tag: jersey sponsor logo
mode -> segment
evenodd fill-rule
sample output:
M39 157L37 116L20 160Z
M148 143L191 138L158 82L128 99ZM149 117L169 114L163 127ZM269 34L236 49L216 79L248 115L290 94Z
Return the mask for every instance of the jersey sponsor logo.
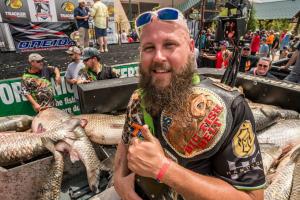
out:
M227 110L224 102L220 97L211 91L203 88L196 87L191 95L188 99L187 108L188 116L183 116L187 114L178 113L174 114L170 113L165 109L162 113L161 119L162 133L163 137L170 147L180 156L186 158L191 158L210 150L216 145L224 133L226 126L226 122Z
M246 120L240 127L238 131L235 135L232 142L232 148L235 155L236 156L240 158L245 158L251 156L255 151L255 146L254 141L255 143L255 137L250 121Z
M260 156L260 152L258 151L253 158L243 162L237 162L229 161L227 160L229 171L226 172L227 175L231 177L232 180L236 180L243 176L245 174L249 172L254 170L258 170L263 171L263 165L262 160Z
M66 2L64 2L61 6L61 7L65 12L69 12L70 13L74 11L75 7L75 6L72 2L68 1Z

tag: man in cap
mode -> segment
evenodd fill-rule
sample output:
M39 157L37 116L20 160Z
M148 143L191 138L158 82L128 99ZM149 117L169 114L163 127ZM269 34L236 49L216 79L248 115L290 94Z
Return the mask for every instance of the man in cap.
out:
M49 107L55 106L54 95L52 85L50 79L51 77L55 77L56 84L61 84L61 80L60 73L58 68L52 66L48 66L44 65L43 58L40 54L35 53L31 53L28 58L28 61L30 65L25 71L22 77L21 88L21 92L28 100L32 105L35 111L38 112L42 109Z
M84 64L80 58L81 58L81 51L78 47L74 46L71 46L66 52L70 57L72 61L68 66L67 69L65 76L68 83L72 85L75 99L78 100L77 84L90 82L89 81L82 79L80 79L79 74L78 76L80 70L84 68L85 65Z
M108 10L107 6L99 0L94 0L95 3L94 4L91 10L91 16L93 17L95 24L95 31L98 42L98 43L100 46L100 52L108 52L107 42L106 35L107 37L108 19L109 17Z
M250 69L255 67L259 59L257 56L251 55L250 50L250 46L249 44L245 44L241 51L241 57L239 69L240 72L246 72L250 70Z
M74 16L76 20L79 34L79 46L83 48L89 46L89 32L88 34L89 26L88 20L89 18L89 10L85 5L85 0L78 0L79 5L78 7L74 9Z
M181 12L172 8L163 8L153 12L142 13L136 20L136 26L139 31L140 39L140 89L134 92L129 102L121 141L118 146L115 161L114 184L115 189L123 200L160 199L177 199L201 200L215 199L262 200L265 181L261 155L254 128L254 122L252 113L243 96L236 91L209 79L200 80L195 70L194 53L194 41L190 37L187 25Z
M90 47L83 49L82 58L84 65L85 63L85 68L81 69L79 73L79 77L86 80L91 81L109 79L115 78L119 77L118 73L110 67L105 65L101 64L100 59L100 54L97 49Z
M222 41L220 41L220 51L218 51L216 55L210 56L205 53L204 52L203 57L208 59L210 60L214 60L215 62L215 67L218 69L223 69L228 67L230 59L232 55L232 53L227 49L228 45L228 42L224 40Z

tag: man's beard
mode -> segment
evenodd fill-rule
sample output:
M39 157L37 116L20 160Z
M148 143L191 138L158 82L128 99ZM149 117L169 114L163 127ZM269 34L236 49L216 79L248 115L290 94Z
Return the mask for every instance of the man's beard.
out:
M194 56L190 56L185 66L183 65L184 71L177 75L172 68L173 67L162 65L164 64L155 63L151 65L147 72L143 71L140 65L139 69L140 73L140 88L144 91L143 101L145 105L146 109L151 115L156 116L164 109L167 108L168 112L176 113L179 112L185 112L186 106L186 101L188 96L191 92L192 85L192 79L195 72L196 72L195 67L195 60ZM154 85L150 74L153 69L171 69L171 80L169 86L162 89L159 88Z

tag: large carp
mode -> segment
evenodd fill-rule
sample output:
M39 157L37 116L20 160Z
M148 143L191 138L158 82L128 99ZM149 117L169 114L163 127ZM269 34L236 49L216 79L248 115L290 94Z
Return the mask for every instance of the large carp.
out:
M115 115L95 114L83 114L75 117L81 119L86 119L88 122L86 126L85 125L85 130L87 135L91 141L99 144L112 145L118 144L121 138L122 134L123 127L125 122L125 115L119 115L113 116Z
M40 133L43 132L50 130L63 122L71 118L71 115L67 113L62 110L55 108L48 108L38 113L38 115L33 118L31 129L32 127L32 132Z
M16 131L21 132L30 129L33 118L31 116L23 115L18 115L14 116L0 117L0 132L11 131Z
M283 120L279 121L274 125L263 131L259 132L258 131L258 136L257 136L259 143L268 143L277 145L283 147L287 145L288 143L292 143L298 141L300 138L300 120L293 119L291 120Z
M64 159L62 153L56 150L54 145L53 142L48 139L42 138L42 142L45 147L53 154L53 160L49 171L46 177L45 178L41 188L40 187L39 193L38 200L58 200L60 196L61 186L63 174L64 164Z
M276 174L273 177L272 183L266 189L264 194L265 200L289 200L291 194L293 175L296 164L294 163L299 159L300 149L300 145L296 145L291 151L285 158L281 161L276 170Z
M52 129L41 134L31 133L25 132L18 134L5 134L0 137L0 166L6 166L30 159L43 153L47 150L42 143L41 137L46 137L51 139L51 140L56 142L65 138L71 138L75 139L75 136L73 132L75 128L81 126L81 120L77 119L70 119Z

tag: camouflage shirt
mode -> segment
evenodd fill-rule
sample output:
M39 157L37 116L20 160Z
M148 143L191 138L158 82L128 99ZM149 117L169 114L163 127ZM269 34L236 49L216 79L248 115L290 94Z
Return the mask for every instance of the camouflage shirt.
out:
M90 69L86 67L81 69L78 76L80 79L92 81L101 80L116 78L120 77L119 76L116 72L113 71L112 67L106 66L102 66L102 69L98 74L93 71Z
M51 77L54 77L55 73L54 72L54 67L48 66L44 66L40 72L36 73L31 73L27 68L25 71L22 77L21 88L21 93L22 95L26 95L30 94L33 98L41 107L50 106L54 106L55 104L53 89L50 80Z

